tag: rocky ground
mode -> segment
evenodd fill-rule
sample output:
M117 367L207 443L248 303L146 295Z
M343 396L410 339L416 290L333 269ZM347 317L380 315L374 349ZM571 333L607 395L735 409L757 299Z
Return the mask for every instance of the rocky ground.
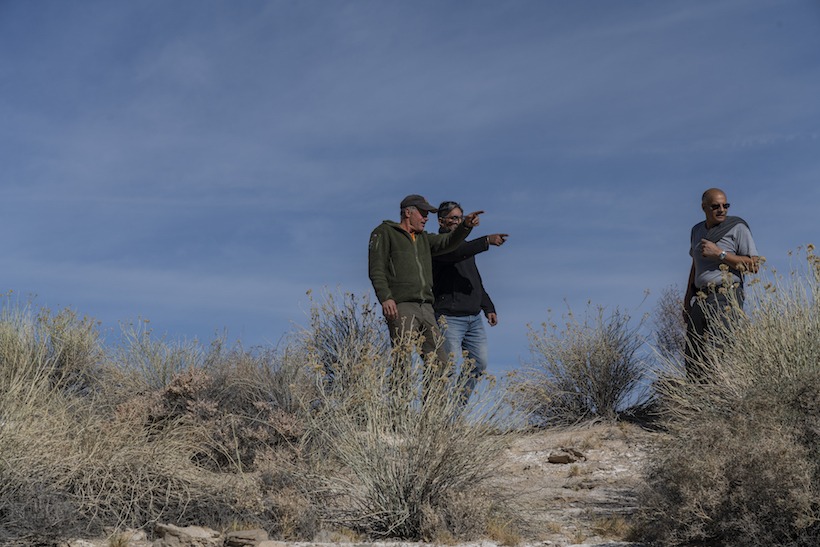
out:
M639 545L626 542L630 532L629 518L636 510L636 495L640 480L640 474L657 434L632 424L621 423L613 425L601 424L530 433L514 438L504 454L497 480L500 486L516 493L511 503L519 504L529 520L529 528L521 539L521 547L582 547L622 547ZM70 547L245 547L301 547L329 545L325 543L286 543L267 540L267 536L262 530L223 536L214 531L196 527L185 529L167 526L157 531L158 540L151 541L140 531L129 537L121 537L115 545L108 539L76 540L69 543ZM479 543L464 543L454 547L494 547L497 543L488 541ZM404 543L378 543L379 547L415 547L422 544ZM362 547L375 544L357 543L349 546Z

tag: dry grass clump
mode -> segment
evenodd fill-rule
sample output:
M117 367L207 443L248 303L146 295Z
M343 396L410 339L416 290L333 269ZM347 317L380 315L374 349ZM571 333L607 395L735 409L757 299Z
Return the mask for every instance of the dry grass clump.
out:
M325 332L322 340L346 339L346 352L312 352L316 356L333 355L334 382L321 391L309 419L307 455L317 484L315 495L325 521L334 527L349 529L369 537L419 539L446 542L453 538L466 539L484 536L497 508L483 489L494 472L494 465L504 437L491 434L498 403L478 394L465 409L459 402L451 362L442 366L427 364L413 354L418 341L409 337L388 352L384 325L365 300L354 318L348 305L333 309L331 300L324 313L335 315L333 321L322 324L343 325L337 334ZM322 373L329 362L317 358L316 367ZM348 337L352 324L358 325L355 338Z
M509 398L513 407L527 415L531 424L536 426L567 425L594 419L614 420L628 403L637 404L641 402L635 391L644 376L643 365L637 354L642 342L637 330L641 327L630 326L630 317L616 310L607 316L601 307L593 316L588 312L581 322L570 311L562 328L553 323L543 323L540 329L529 328L530 349L533 357L531 367L512 377Z
M669 435L656 455L647 478L648 487L644 497L644 522L648 537L663 545L707 544L752 547L776 545L814 546L820 543L820 364L820 262L809 247L807 266L796 271L790 279L753 285L747 310L750 319L732 323L721 338L722 347L712 347L706 352L703 383L693 383L683 378L682 372L659 383Z

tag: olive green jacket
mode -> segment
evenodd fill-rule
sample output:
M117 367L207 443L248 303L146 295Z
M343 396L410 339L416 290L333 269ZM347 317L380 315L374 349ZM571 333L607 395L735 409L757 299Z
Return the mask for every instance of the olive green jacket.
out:
M409 233L397 222L386 220L371 232L369 247L369 276L376 293L377 298L380 303L393 299L396 303L406 302L433 303L434 299L432 288L432 256L454 251L472 230L463 222L453 231L446 234L435 234L424 232L417 234L414 241Z

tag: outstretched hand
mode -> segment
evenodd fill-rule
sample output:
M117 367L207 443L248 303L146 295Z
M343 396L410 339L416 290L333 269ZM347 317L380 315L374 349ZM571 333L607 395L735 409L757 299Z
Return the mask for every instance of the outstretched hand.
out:
M479 219L479 215L484 213L483 209L482 211L473 212L465 216L464 217L463 221L468 227L472 228L479 225L480 221Z
M492 234L487 236L489 245L499 246L503 244L509 236L508 234Z

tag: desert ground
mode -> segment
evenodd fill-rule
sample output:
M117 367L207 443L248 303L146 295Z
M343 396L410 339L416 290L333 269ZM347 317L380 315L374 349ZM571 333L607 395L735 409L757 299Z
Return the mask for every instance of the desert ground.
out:
M628 542L631 517L637 509L637 495L641 473L653 444L659 434L633 424L623 422L615 424L593 424L560 429L538 430L513 437L502 455L496 480L500 490L513 493L509 500L525 515L528 522L520 537L519 546L568 547L623 547L640 545ZM225 545L224 538L216 536L209 540L204 539L187 541L179 538L156 543L143 533L135 533L127 543L119 543L116 547L147 547ZM315 543L266 541L259 547L303 547L345 544L329 535ZM72 547L109 547L112 541L103 538L73 540L64 544ZM396 542L354 542L350 546L408 547L425 545L420 543ZM502 543L488 539L482 542L462 543L451 547L493 547Z

